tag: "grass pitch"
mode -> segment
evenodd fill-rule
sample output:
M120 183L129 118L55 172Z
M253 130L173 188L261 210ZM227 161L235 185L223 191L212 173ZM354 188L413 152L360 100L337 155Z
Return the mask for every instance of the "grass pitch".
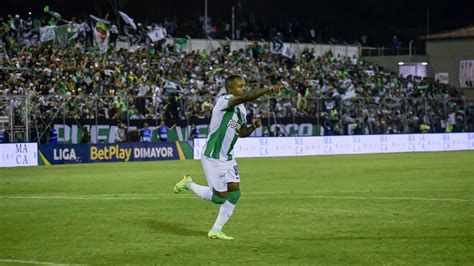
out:
M248 159L238 159L241 175L242 196L231 219L224 229L227 234L236 237L234 241L209 240L206 235L217 215L218 207L199 198L189 191L177 195L173 195L173 186L185 174L191 174L197 183L205 183L199 161L186 161L86 164L28 168L0 169L0 264L20 264L25 261L35 263L48 262L74 264L351 264L459 264L472 265L474 261L474 152L448 152L444 153L424 153Z

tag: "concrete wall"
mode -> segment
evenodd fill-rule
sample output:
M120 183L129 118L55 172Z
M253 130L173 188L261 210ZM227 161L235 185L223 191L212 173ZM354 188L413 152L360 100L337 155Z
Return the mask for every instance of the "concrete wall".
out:
M328 51L332 51L334 55L348 56L351 57L355 56L359 56L360 51L358 46L340 45L319 44L307 43L290 43L294 49L296 57L299 57L305 48L314 49L315 55L318 56L322 55ZM221 47L225 40L213 39L188 39L187 46L184 50L187 52L196 51L201 50L199 51L205 50L209 52L218 48ZM231 40L230 43L230 50L233 51L246 48L254 42L249 41L237 40ZM128 49L137 49L141 47L139 46L131 47L128 41L122 41L118 40L117 43L117 49L121 48ZM260 41L259 40L258 44L266 44Z
M426 42L426 51L428 55L430 55L431 62L430 62L434 72L445 72L449 74L449 84L458 88L460 87L459 78L459 65L461 60L474 60L474 38L469 39L463 39L441 40L431 40Z
M360 51L358 46L340 45L319 44L305 43L290 43L295 50L295 54L298 58L305 48L314 49L316 56L319 56L331 50L334 55L350 56L348 57L358 56ZM226 40L210 39L192 39L188 41L187 52L201 50L211 51L221 47L221 44ZM245 49L249 45L254 43L250 41L236 40L231 40L230 43L230 50L232 51L241 49ZM263 45L265 43L258 41L259 44Z

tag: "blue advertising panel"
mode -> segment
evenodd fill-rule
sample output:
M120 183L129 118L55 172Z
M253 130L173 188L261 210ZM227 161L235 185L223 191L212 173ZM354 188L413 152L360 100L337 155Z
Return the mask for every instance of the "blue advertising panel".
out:
M84 163L101 162L117 162L140 161L175 160L186 159L182 151L175 142L159 142L157 143L129 143L107 144L65 144L39 145L40 155L40 164L48 165L53 164Z
M131 143L109 144L104 144L90 145L90 162L110 162L121 161L125 162L130 161L145 161L168 160L179 160L180 158L175 142L163 142L161 143Z
M90 155L89 154L89 145L85 144L50 144L46 145L39 145L40 160L40 164L48 165L53 164L62 164L81 163L85 163L89 162Z

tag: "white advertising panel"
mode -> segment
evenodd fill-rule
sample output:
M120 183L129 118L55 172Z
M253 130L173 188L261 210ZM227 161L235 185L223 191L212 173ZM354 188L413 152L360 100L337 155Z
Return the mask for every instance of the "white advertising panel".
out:
M38 166L38 148L37 143L9 143L7 144L0 144L0 167L9 167L32 166Z
M460 150L474 150L474 133L449 133L445 134L415 134L393 135L368 135L346 136L304 137L244 138L239 139L236 144L234 150L234 154L235 158L256 157L297 156L322 155L353 154L388 153L413 152L449 151ZM194 159L200 159L203 147L205 143L205 139L195 139L194 144Z
M474 86L474 60L461 60L460 62L459 73L459 77L460 87L463 88L473 88Z

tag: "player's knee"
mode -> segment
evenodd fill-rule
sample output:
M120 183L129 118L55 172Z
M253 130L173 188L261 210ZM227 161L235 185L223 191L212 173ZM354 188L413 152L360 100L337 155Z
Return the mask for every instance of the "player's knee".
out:
M211 201L216 204L223 204L227 199L220 196L214 193L212 196Z
M231 203L235 205L238 201L240 197L240 190L238 190L234 191L228 192L228 196L227 200Z

